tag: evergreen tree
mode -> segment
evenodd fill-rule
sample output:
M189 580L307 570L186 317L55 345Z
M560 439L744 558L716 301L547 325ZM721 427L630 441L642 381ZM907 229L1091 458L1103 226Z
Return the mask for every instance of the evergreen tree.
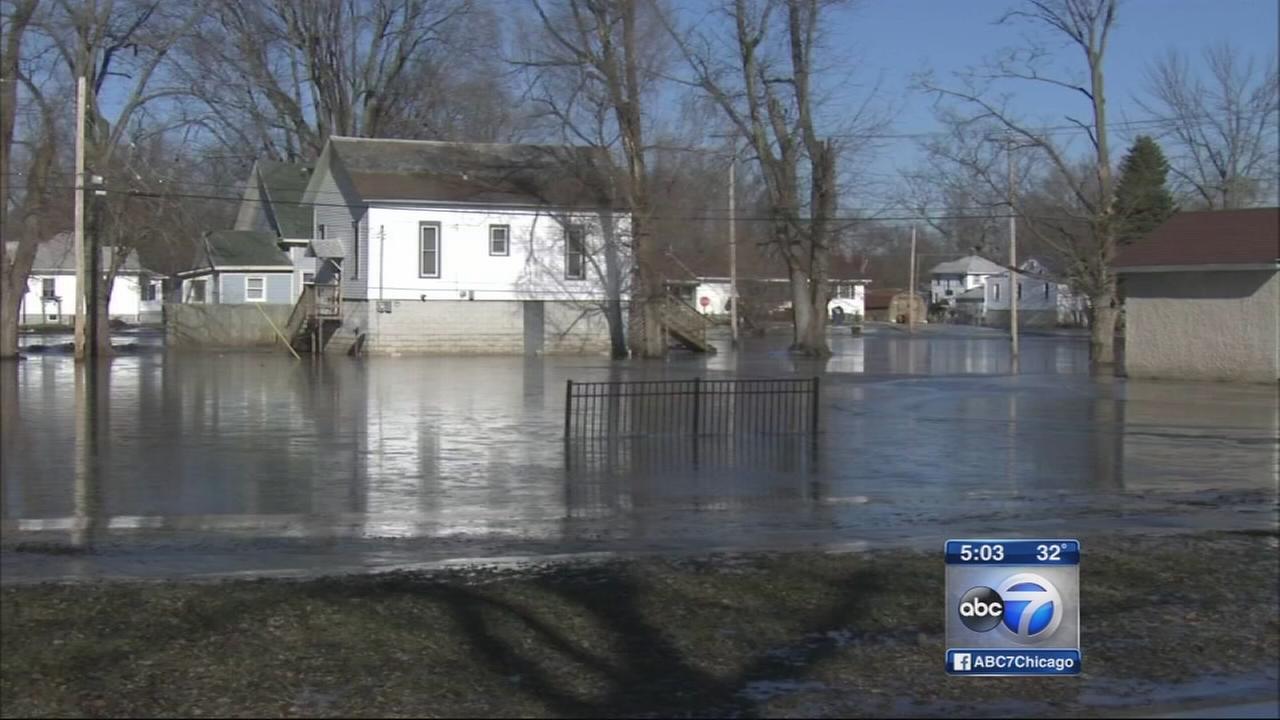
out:
M1117 184L1114 208L1119 230L1118 236L1121 243L1129 243L1144 237L1171 216L1177 209L1166 183L1169 165L1158 143L1149 136L1142 135L1137 138L1122 161L1120 176Z

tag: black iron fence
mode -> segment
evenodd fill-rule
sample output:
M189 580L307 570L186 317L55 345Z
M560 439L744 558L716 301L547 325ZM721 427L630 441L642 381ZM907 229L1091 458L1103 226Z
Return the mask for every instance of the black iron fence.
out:
M819 421L819 379L761 379L642 381L610 382L566 382L565 439L604 437L639 437L660 435L711 436L754 434L776 434L817 433Z

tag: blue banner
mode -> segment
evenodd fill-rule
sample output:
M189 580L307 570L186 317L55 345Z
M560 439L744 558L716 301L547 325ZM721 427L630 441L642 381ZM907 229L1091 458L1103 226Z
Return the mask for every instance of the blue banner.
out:
M960 648L948 650L946 656L946 672L953 675L989 676L994 675L1077 675L1081 672L1081 652L1074 649L1036 649Z
M953 565L1002 565L1047 566L1078 565L1080 561L1080 543L1076 539L952 539L945 543L945 563Z

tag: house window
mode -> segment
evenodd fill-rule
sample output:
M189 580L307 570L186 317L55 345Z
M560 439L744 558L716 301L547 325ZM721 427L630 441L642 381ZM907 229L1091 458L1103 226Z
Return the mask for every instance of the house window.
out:
M311 272L304 272L302 275L302 283L305 285L310 285L314 284L315 273Z
M1017 296L1018 300L1022 300L1022 284L1019 280L1017 283Z
M509 244L509 238L510 228L506 225L491 225L489 229L490 236L489 243L489 254L492 256L508 256L510 251Z
M423 222L420 226L420 263L419 276L426 278L440 278L440 224Z
M323 224L319 224L317 227L317 234L319 239L326 239L326 226Z
M41 295L42 297L51 299L56 297L55 278L42 278L42 290Z
M144 279L140 281L140 299L145 302L156 301L157 290L156 283Z
M999 300L1000 296L1000 287L997 283L992 285L993 291L993 299Z
M203 303L207 302L207 281L203 279L197 280L189 281L188 302L195 303Z
M353 238L353 277L358 279L361 275L360 254L360 244L361 240L359 222L354 222L352 226Z
M567 279L586 279L586 254L585 231L584 227L580 225L568 225L566 229L566 258L565 275Z
M265 277L246 277L245 282L245 296L246 302L265 302Z
M1048 300L1050 296L1050 291L1048 283L1044 283L1043 294L1044 292L1044 299Z

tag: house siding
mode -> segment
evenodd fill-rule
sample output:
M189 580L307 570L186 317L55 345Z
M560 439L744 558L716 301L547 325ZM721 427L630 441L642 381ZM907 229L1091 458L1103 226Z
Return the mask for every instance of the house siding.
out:
M220 298L219 302L222 304L239 304L245 302L245 274L235 273L226 273L219 276L221 288Z
M1147 377L1246 381L1274 383L1280 375L1280 273L1269 271L1144 273L1125 274L1126 309L1125 370L1132 377Z
M28 277L27 291L23 298L20 313L20 323L26 325L57 323L71 324L74 320L76 309L77 284L75 274L59 272L55 273L34 273ZM141 277L135 274L118 274L113 283L108 309L108 317L129 322L151 322L157 320L161 304L157 301L141 301ZM55 299L47 303L42 300L43 280L47 278L53 278ZM147 282L159 284L158 280L148 278ZM52 314L57 314L57 320L48 320Z
M326 172L317 180L315 204L313 208L313 237L320 237L319 226L325 225L325 238L341 239L346 255L343 262L342 281L342 292L344 297L355 299L367 298L367 273L363 271L368 265L368 242L364 242L366 236L361 238L359 263L362 271L359 279L354 276L353 249L353 227L365 215L365 208L354 205L354 195L345 191L332 172Z

